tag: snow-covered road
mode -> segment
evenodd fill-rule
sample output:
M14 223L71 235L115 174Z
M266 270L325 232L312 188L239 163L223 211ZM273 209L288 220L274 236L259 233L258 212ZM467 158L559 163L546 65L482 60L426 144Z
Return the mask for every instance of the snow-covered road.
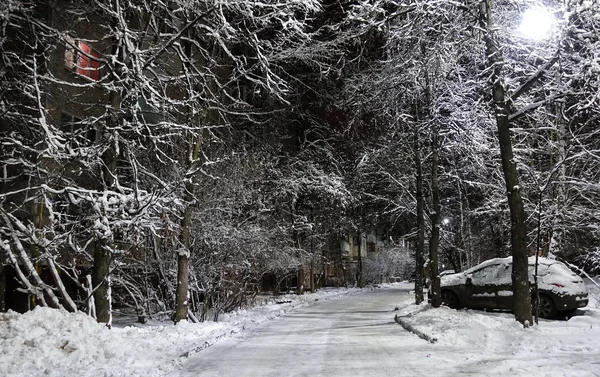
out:
M372 376L455 376L600 377L600 360L597 356L600 343L600 322L598 309L591 308L568 321L541 321L539 325L525 330L510 313L489 313L467 310L456 311L446 308L432 309L428 305L414 306L409 284L403 284L323 302L296 310L256 328L241 338L228 339L191 356L170 376L175 377L210 376L340 376L349 377ZM417 329L438 339L437 343L431 344L406 331L393 320L396 312ZM396 306L400 306L400 311L394 312Z
M410 283L399 283L376 289L323 289L314 294L278 296L277 301L270 297L262 297L263 304L222 315L222 322L184 323L174 326L169 323L153 323L108 329L87 315L39 307L23 315L14 312L0 313L0 377L65 377L69 376L92 377L293 376L322 377L403 376L451 377L458 376L600 377L600 287L591 286L590 305L568 321L544 321L525 330L510 313L490 313L472 310L454 310L444 307L433 309L428 304L415 305ZM393 321L396 314L412 327L439 340L431 344L408 332Z
M327 301L303 308L270 322L242 339L221 342L191 357L173 376L370 376L396 376L400 370L404 376L421 376L422 363L428 358L427 343L404 330L394 320L394 308L400 302L405 301L408 295L408 286L397 286L393 288L367 292L337 300Z

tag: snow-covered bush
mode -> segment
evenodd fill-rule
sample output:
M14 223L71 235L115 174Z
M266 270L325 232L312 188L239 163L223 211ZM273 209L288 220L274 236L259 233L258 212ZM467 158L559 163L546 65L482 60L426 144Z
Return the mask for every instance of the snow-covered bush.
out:
M414 258L408 249L400 247L386 248L379 252L372 253L363 262L364 283L380 283L389 282L391 278L403 280L408 280L414 272L415 266Z

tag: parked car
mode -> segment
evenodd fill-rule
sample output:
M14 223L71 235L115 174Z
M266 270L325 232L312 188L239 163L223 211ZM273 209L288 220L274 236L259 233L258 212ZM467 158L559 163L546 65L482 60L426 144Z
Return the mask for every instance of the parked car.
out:
M441 276L441 294L443 303L452 308L460 308L512 310L512 257L491 259L463 272ZM552 318L559 314L571 315L577 308L588 306L588 293L584 281L564 264L558 261L539 257L538 271L539 307L539 315L543 318ZM529 257L529 277L533 292L535 257Z
M428 290L428 295L430 295L431 281L431 280L428 275L425 280L425 286ZM445 271L441 271L439 274L440 277L447 275L456 273L455 270L443 270ZM414 278L413 281L414 283Z

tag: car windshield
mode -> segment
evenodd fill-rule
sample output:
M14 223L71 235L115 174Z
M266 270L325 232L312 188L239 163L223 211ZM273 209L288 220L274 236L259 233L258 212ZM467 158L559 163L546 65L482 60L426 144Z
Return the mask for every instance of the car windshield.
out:
M464 274L469 274L477 271L483 268L490 266L497 266L503 264L510 263L508 264L512 263L512 258L510 257L506 257L508 258L497 258L486 261L482 263L464 271Z
M544 264L539 264L538 266L537 275L540 276L544 276L548 274L549 272L549 266ZM529 272L531 277L534 275L535 271L535 264L530 264L529 267Z
M556 263L551 265L550 265L548 269L550 273L554 275L563 277L566 279L570 279L573 277L577 277L577 274L576 274L566 266L564 264L560 263Z

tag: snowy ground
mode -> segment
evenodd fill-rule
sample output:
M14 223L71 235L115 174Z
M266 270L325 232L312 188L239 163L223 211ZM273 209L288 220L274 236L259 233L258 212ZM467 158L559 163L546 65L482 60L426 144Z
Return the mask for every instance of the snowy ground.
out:
M590 292L590 303L585 309L577 311L577 315L567 320L560 321L540 320L539 325L526 329L516 322L513 315L509 313L487 313L482 311L468 310L458 311L446 308L433 309L426 305L417 306L411 303L410 297L398 312L398 316L417 330L438 341L430 347L431 352L428 357L434 363L445 368L445 373L438 372L436 375L515 376L574 377L600 376L600 289L593 285L587 285Z
M525 329L515 322L511 314L466 310L432 309L426 305L415 306L408 284L396 284L365 293L354 290L323 290L314 295L279 297L279 301L293 300L283 304L272 303L226 316L218 323L134 326L107 330L83 314L72 314L41 308L24 315L12 313L0 314L0 376L181 376L185 375L258 376L301 376L393 375L432 376L520 376L577 377L600 376L600 305L597 300L600 290L594 287L590 305L568 321L540 321L540 325ZM396 314L421 332L438 339L435 344L428 343L401 328L393 321Z
M359 293L359 289L333 289L325 288L314 294L308 293L302 296L286 295L264 300L263 305L247 310L242 310L221 316L219 322L205 322L200 324L184 323L175 326L171 323L127 326L119 328L120 320L111 331L82 313L76 314L40 307L23 315L12 312L0 314L0 377L53 376L59 377L74 376L82 377L137 376L149 377L166 375L180 364L190 355L219 341L234 337L246 330L250 330L289 311L315 303Z

